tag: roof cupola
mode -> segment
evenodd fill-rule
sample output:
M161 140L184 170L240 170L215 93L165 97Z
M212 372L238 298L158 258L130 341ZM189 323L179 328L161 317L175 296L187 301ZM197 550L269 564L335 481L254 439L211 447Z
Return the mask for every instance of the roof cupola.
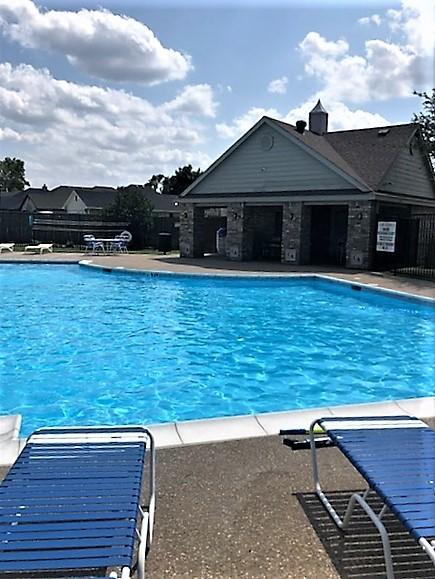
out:
M328 114L321 103L320 98L317 103L314 107L309 114L309 130L314 133L321 135L327 133L328 127Z

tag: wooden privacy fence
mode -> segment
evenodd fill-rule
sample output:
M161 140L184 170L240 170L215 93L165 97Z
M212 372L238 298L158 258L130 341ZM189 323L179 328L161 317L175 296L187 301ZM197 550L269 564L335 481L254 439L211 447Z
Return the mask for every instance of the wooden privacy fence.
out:
M35 214L33 220L33 241L52 243L60 245L83 245L83 235L92 234L101 238L111 238L129 228L129 223L124 221L104 221L98 216L92 215L65 213L66 214L57 213L55 214Z
M0 213L0 242L10 242L20 244L26 244L32 242L32 230L33 218L31 214L19 211L1 210Z

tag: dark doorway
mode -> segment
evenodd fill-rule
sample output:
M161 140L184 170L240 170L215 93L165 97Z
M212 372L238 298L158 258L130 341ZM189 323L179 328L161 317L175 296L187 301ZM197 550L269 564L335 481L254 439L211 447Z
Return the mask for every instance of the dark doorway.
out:
M260 207L251 207L249 218L249 229L252 240L252 257L254 260L277 261L281 261L282 225L282 221L283 213L282 206L262 206Z
M226 229L227 223L226 214L226 210L219 208L204 208L203 240L204 254L212 254L217 253L216 238L218 229Z
M348 206L333 206L325 205L323 206L312 206L311 217L311 263L315 265L336 265L345 266L346 260L346 250L348 219Z

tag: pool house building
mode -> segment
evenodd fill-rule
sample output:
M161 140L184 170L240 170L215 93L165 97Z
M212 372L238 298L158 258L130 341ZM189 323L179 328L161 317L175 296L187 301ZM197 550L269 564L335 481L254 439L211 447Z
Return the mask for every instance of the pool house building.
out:
M424 149L418 124L406 124L364 129L328 132L328 114L319 101L310 113L308 127L306 121L297 121L296 126L264 116L204 172L181 196L180 235L180 252L182 257L198 257L215 252L215 231L220 228L226 233L224 254L227 259L239 261L263 259L280 261L296 265L334 265L365 269L373 267L376 258L376 237L378 222L396 222L398 227L396 244L405 244L409 232L402 223L420 214L435 214L435 180L430 160Z

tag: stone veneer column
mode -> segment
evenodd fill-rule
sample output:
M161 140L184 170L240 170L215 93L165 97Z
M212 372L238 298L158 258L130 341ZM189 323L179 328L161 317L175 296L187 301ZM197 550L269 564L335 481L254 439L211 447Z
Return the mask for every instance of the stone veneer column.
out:
M227 225L226 248L226 255L228 259L235 261L243 261L252 259L252 242L249 225L250 219L250 210L246 207L244 203L230 203L227 207Z
M376 218L376 204L372 201L358 201L348 203L348 222L346 252L346 267L362 269L369 269L372 265L374 251Z
M306 219L306 212L302 202L288 202L283 204L282 240L281 258L282 262L299 265L307 259L307 249L304 243L305 238L309 239L309 235L305 235Z
M204 257L204 247L203 245L205 220L204 215L204 209L196 206L193 204L183 204L181 209L180 220L179 243L181 257Z

